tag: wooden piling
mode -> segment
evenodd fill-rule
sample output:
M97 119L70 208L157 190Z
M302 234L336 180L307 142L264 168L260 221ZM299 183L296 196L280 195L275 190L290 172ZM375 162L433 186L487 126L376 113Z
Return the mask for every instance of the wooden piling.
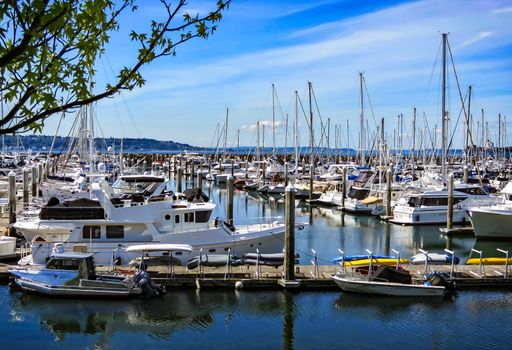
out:
M233 225L233 206L234 186L234 177L230 175L227 178L227 206L226 210L227 216L227 223Z
M343 211L345 207L345 201L347 193L347 168L345 167L343 167L342 172L342 190L341 207Z
M448 174L448 195L447 222L447 229L450 230L453 228L453 194L454 180L453 173Z
M12 171L8 173L9 183L9 223L10 225L15 223L16 221L16 174ZM15 232L10 232L12 231L11 229L9 233L11 235Z
M32 174L31 178L32 188L32 198L34 198L37 196L37 192L38 176L37 174L38 170L36 166L32 166L31 170Z
M387 218L391 218L393 214L392 215L391 198L392 198L391 194L392 186L392 172L391 168L388 168L386 172L386 214Z
M180 193L182 192L182 184L183 170L180 165L179 167L178 165L177 172L177 192Z
M290 185L285 188L285 248L284 271L284 281L291 281L295 280L295 209L295 190L293 186Z
M200 190L198 191L202 191L202 175L201 170L198 170L197 173L197 188Z
M29 198L29 172L27 168L23 168L23 202L24 206L28 206Z

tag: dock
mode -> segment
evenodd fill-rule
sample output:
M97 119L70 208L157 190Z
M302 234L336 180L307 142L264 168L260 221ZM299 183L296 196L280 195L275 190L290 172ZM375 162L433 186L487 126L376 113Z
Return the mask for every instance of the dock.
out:
M204 267L201 274L198 269L190 270L181 266L174 266L172 272L168 266L150 266L148 271L155 282L170 288L215 289L263 290L273 290L324 291L335 291L340 290L331 277L341 268L337 265L325 266L301 265L295 267L295 281L283 281L283 269L266 266L261 266L258 271L255 266L232 267L231 272L227 272L225 268ZM453 274L449 280L456 283L457 289L472 288L512 288L512 276L505 273L505 265L456 265ZM407 265L402 266L409 271L414 278L421 278L425 271L423 265ZM8 283L10 279L8 268L14 265L0 264L0 282ZM451 265L432 265L428 270L451 274ZM106 267L98 267L98 273L106 273L110 269ZM119 271L128 271L130 267L118 267ZM349 273L351 268L346 268Z

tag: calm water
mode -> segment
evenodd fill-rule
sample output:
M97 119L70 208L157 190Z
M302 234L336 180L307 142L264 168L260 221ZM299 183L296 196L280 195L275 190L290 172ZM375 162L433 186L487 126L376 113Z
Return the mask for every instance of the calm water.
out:
M270 292L194 291L168 292L162 299L117 301L86 300L82 301L51 299L21 292L10 292L8 287L0 286L0 326L2 330L2 348L52 348L75 349L97 348L126 349L188 349L206 347L210 349L234 348L239 349L333 349L342 348L373 349L401 348L412 345L415 349L474 348L509 348L512 338L510 331L510 315L512 311L512 293L508 291L490 291L486 292L466 291L451 300L438 300L367 297L350 294L309 292L295 294L279 291Z
M413 347L417 349L472 348L510 348L511 340L512 290L461 291L451 299L438 300L379 297L368 297L338 292L310 292L290 293L282 291L170 291L162 299L138 299L118 301L55 299L10 290L7 286L0 286L0 328L2 332L2 349L19 348L43 348L84 349L91 348L132 349L184 349L205 347L209 349L228 348L257 349L325 349L348 348L364 349ZM472 237L447 239L440 234L437 227L405 227L385 224L373 217L355 216L327 209L310 209L300 204L297 208L297 221L311 222L307 228L296 233L296 246L301 255L301 263L308 264L311 259L311 249L316 250L320 262L328 264L337 253L337 249L342 249L348 254L359 254L370 248L376 254L389 254L392 248L400 251L403 256L413 255L420 248L441 253L447 246L463 259L467 258L472 248L483 249L486 255L495 255L496 247L509 249L510 243L476 242ZM278 217L283 215L283 204L278 201L237 192L234 209L236 222L245 223L256 217ZM205 187L218 206L214 215L224 216L225 190Z

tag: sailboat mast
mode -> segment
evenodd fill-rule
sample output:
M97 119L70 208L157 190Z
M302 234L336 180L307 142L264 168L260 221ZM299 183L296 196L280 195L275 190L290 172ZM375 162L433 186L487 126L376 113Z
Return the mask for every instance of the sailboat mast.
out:
M466 124L466 132L465 157L465 162L467 165L468 161L469 143L470 136L471 120L471 103L472 87L473 86L469 85L468 92L468 116Z
M313 122L312 99L312 83L308 81L309 103L309 113L310 119L309 117L310 125L310 185L309 192L310 190L309 196L311 201L313 198L313 188L314 166L314 135Z
M226 111L225 125L224 136L224 157L223 162L225 162L225 159L227 151L227 142L228 124L229 112L229 108L227 108Z
M441 170L442 178L445 182L447 179L447 169L446 165L447 149L447 131L448 117L446 109L446 77L447 73L446 66L446 55L447 37L447 33L442 33L442 53L443 57L442 68L442 109L441 113L442 119L442 159Z
M413 110L413 114L412 133L413 131L412 140L412 156L411 154L412 163L413 167L414 167L416 146L416 107L414 107Z
M363 73L361 72L359 73L360 79L360 138L359 142L360 156L360 162L363 167L365 164L365 132L364 111L363 90Z
M298 175L298 170L299 154L298 150L299 146L298 125L298 93L299 92L295 91L295 119L294 128L295 158L295 175Z
M275 87L273 83L272 85L272 143L273 141L272 148L272 153L275 158L276 155L275 134Z
M260 125L258 120L256 125L257 131L257 142L256 153L256 157L258 162L258 166L259 168L260 156Z

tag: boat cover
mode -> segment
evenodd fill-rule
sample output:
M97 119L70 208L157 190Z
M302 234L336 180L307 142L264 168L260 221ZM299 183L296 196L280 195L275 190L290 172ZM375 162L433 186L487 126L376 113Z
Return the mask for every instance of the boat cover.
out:
M389 266L381 265L370 278L372 281L386 280L389 282L401 283L406 284L412 284L412 279L410 273L407 271L402 269L398 270Z
M77 198L77 199L66 201L61 204L56 204L52 206L48 205L44 206L41 210L39 216L40 220L71 220L80 219L84 220L89 219L104 219L104 210L101 206L98 201L85 198Z

